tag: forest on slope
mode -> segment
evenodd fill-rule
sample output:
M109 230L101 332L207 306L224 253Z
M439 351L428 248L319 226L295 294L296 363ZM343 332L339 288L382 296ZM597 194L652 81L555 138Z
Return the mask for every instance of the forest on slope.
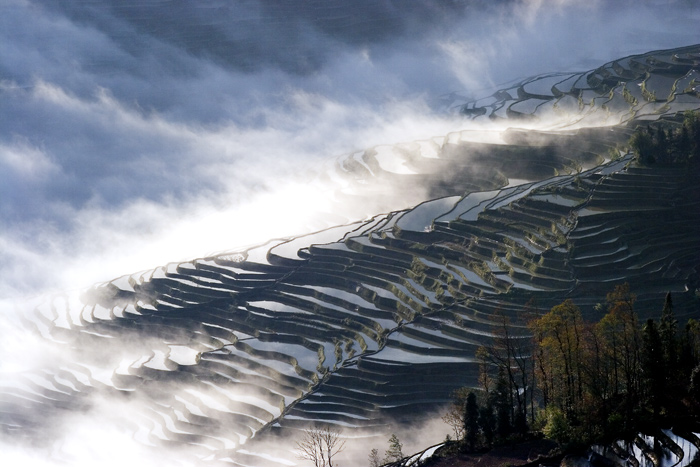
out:
M577 304L569 299L540 316L534 303L529 328L532 337L517 334L504 315L497 336L491 345L481 347L478 353L481 363L480 389L460 389L450 412L443 419L454 427L455 436L462 439L466 448L473 450L523 438L534 432L540 432L566 449L633 435L644 428L696 419L700 412L700 322L692 317L683 327L673 314L672 294L668 293L659 318L641 322L634 309L636 297L627 284L621 284L607 295L607 301L598 308L604 314L598 321L585 321Z

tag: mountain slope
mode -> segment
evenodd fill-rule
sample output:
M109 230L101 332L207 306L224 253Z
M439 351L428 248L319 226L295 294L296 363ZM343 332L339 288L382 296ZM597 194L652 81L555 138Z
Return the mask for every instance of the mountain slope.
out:
M492 142L472 141L485 133L470 130L427 141L375 148L343 158L328 176L342 178L350 188L340 192L338 201L379 198L399 185L414 208L386 213L305 236L273 240L256 247L164 266L99 284L80 294L52 295L22 314L27 326L62 350L37 369L0 385L0 426L6 436L33 439L54 436L54 425L68 412L94 410L99 399L117 400L124 409L116 422L143 444L183 449L182 462L262 465L270 460L259 454L276 451L266 443L322 422L342 427L347 435L387 435L395 424L424 421L448 402L454 388L477 385L476 349L490 340L503 313L525 334L524 314L545 310L570 297L589 315L615 285L626 281L637 294L640 317L658 314L666 292L672 291L678 317L697 316L700 281L700 193L696 174L680 167L639 167L629 154L610 160L616 146L624 145L636 124L699 107L700 46L624 58L587 73L536 77L494 94L491 98L461 105L460 111L478 121L507 119L509 126L538 125L539 129L511 129L491 134ZM288 445L279 444L274 458L291 458ZM418 181L428 190L411 190Z

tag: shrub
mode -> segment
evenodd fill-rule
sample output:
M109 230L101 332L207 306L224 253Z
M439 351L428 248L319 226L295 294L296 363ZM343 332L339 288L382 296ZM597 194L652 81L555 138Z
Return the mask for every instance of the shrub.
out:
M546 424L544 427L543 432L547 438L551 439L558 443L561 446L565 445L570 441L571 433L571 428L565 415L560 409L551 406L546 409Z

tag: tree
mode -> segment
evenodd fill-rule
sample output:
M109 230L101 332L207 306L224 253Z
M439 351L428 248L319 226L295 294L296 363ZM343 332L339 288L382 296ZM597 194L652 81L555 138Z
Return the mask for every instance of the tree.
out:
M528 396L532 398L534 383L534 373L532 369L532 340L527 335L518 335L513 331L518 327L512 326L507 316L502 313L497 313L499 325L496 329L491 344L480 347L477 351L477 356L481 362L482 380L494 380L489 372L496 370L498 377L505 379L500 383L506 386L496 390L502 391L499 395L504 404L496 404L497 411L502 409L507 411L498 419L505 423L506 415L511 427L518 421L518 431L522 433L527 430L527 422Z
M340 432L329 426L324 427L304 430L304 434L301 441L296 442L298 458L311 461L315 467L333 467L333 457L344 450L345 445L345 441L340 438Z
M369 467L378 467L381 465L381 461L379 457L378 450L379 449L373 448L370 452L368 459L369 461Z
M669 138L667 134L663 128L658 128L657 131L656 141L657 139L656 148L656 157L659 162L664 163L668 162Z
M584 349L585 361L583 366L584 370L586 407L585 414L587 418L597 418L602 421L605 429L607 416L613 408L611 398L613 394L612 387L613 362L607 356L605 342L598 326L591 324L586 326L584 342L586 343Z
M690 400L696 405L690 408L697 410L700 403L700 364L693 369L691 373L690 382L688 389Z
M465 435L464 429L465 425L464 420L464 410L468 395L472 390L468 387L463 387L453 391L453 401L448 408L447 412L442 416L442 420L451 427L452 427L455 439L462 439Z
M691 154L693 148L689 133L689 126L684 125L681 127L680 134L677 139L676 146L676 151L679 157L688 156Z
M555 441L560 445L564 445L569 441L571 428L570 427L566 417L561 410L555 407L550 407L546 409L547 422L543 430L546 437Z
M467 397L465 406L464 421L465 439L469 445L470 451L474 449L478 436L479 427L478 423L479 411L476 399L476 395L472 392L470 392Z
M500 368L496 386L496 388L492 395L493 399L493 403L496 411L496 420L497 432L500 439L506 439L512 432L511 414L512 408L509 398L509 388L505 376L505 372Z
M649 395L648 399L651 405L654 417L658 417L665 388L666 378L662 341L658 329L654 320L648 319L642 331L643 338L642 367L645 386Z
M636 155L637 161L643 165L649 165L655 162L666 164L677 164L681 163L696 164L700 162L700 114L696 111L690 111L685 114L682 124L675 128L668 128L668 124L660 123L650 124L643 128L637 128L629 141L629 146Z
M607 388L602 397L606 399L618 394L620 391L620 380L621 366L619 357L621 345L621 338L620 334L622 326L620 322L619 316L608 312L595 326L595 335L599 338L597 342L599 346L601 355L600 359L601 365L605 370L607 374L607 381L600 386Z
M632 411L639 403L641 367L641 337L637 316L634 310L636 295L631 292L627 283L615 287L614 291L607 294L608 314L598 323L606 351L606 357L612 362L614 383L613 388L614 395L623 394L626 408L626 420L631 420Z
M531 386L529 402L530 404L530 422L531 424L535 422L535 394L538 386L537 375L537 356L538 344L533 337L530 343L529 348L529 367L528 367L531 380ZM527 324L527 327L531 330L531 323L540 316L538 304L536 297L531 297L526 304L523 315Z
M662 345L663 358L669 372L675 371L677 364L678 343L677 338L677 328L678 322L673 313L673 307L671 293L667 292L659 326L659 332Z
M550 371L549 364L545 351L544 339L545 335L545 330L538 318L530 321L529 327L533 335L533 345L534 349L533 354L533 380L537 381L543 404L545 408L549 405L552 395L554 382Z
M691 161L696 163L700 162L700 113L696 111L687 111L684 117L683 127L688 134L690 142L688 145L686 157Z
M537 344L539 348L537 353L540 360L538 364L541 374L539 379L548 385L548 401L561 409L567 417L574 417L579 410L583 395L583 351L582 340L584 328L580 309L568 298L565 302L552 308L549 312L533 322L532 326Z
M402 449L403 446L396 435L397 434L392 434L389 440L389 449L385 453L385 460L388 462L401 460L404 456Z
M495 427L496 423L493 412L493 407L489 401L485 406L479 408L479 416L478 421L479 427L486 443L489 448L492 444L494 439L495 431Z
M641 131L637 130L632 136L629 142L631 148L637 155L637 159L640 164L647 165L654 163L655 161L654 151L655 151L653 138L648 131Z
M681 370L684 375L690 375L693 370L700 362L700 322L692 318L686 323L684 334L683 332L680 345L681 351L681 355L678 362L681 364Z

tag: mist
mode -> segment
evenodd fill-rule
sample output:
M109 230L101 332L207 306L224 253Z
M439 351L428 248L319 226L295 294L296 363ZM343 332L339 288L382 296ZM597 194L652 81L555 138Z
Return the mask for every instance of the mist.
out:
M429 187L416 186L411 198L397 194L369 200L361 190L373 180L330 177L342 160L363 149L429 139L465 129L501 131L506 127L475 127L454 109L466 99L488 96L502 85L527 76L556 71L583 71L624 55L699 43L700 6L690 0L660 1L553 0L364 2L314 1L296 5L263 0L229 4L212 0L193 2L151 2L32 0L5 0L0 7L0 318L0 339L3 356L0 378L7 381L45 363L48 357L69 363L75 349L29 334L20 326L28 301L65 291L73 295L89 285L146 269L266 242L273 238L289 238L418 204L427 197ZM109 423L139 411L137 402L115 408L114 400L101 393L87 399L83 412L51 421L55 436L49 441L27 440L27 447L2 445L0 460L31 465L143 464L153 452ZM89 447L82 439L112 439L110 448ZM434 429L438 440L449 430ZM176 455L166 465L179 465Z

